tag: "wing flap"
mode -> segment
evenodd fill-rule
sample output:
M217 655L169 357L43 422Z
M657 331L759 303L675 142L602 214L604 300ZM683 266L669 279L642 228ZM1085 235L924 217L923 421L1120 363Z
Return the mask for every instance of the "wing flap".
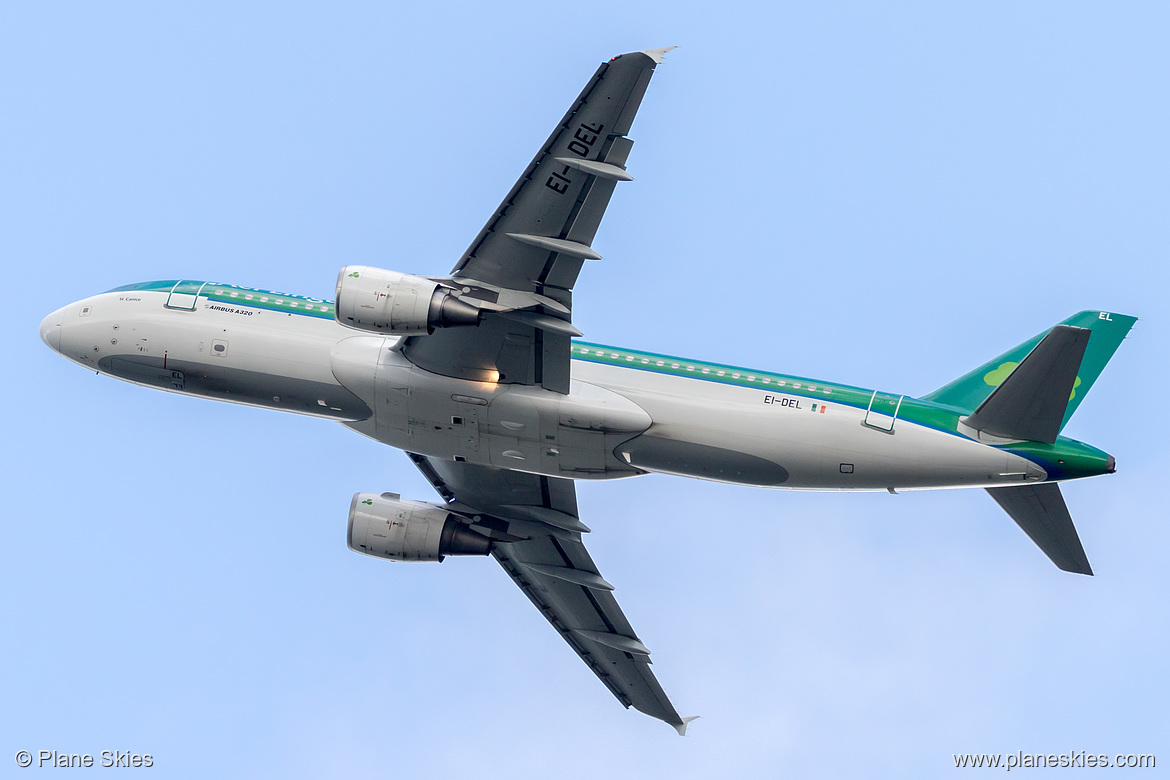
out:
M595 566L580 542L573 543L547 536L509 544L496 545L492 554L541 613L621 703L678 727L681 719L650 669L649 651L641 643L610 592L593 588L545 573L540 569L560 564L576 571L596 574Z

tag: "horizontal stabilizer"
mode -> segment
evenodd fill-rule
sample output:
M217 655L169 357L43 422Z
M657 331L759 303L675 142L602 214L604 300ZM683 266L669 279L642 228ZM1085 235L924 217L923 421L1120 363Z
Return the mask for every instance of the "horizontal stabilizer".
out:
M1054 444L1059 434L1091 333L1088 329L1057 324L964 422L973 429L1004 437Z
M1092 570L1058 485L1052 482L1032 485L991 488L986 490L1043 552L1061 569L1068 572L1092 575Z

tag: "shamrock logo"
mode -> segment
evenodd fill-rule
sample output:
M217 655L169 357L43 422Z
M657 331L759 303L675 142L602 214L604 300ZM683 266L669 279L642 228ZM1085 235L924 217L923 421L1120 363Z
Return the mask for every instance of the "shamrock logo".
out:
M1019 364L1016 362L1005 362L996 369L990 372L984 376L984 382L988 385L994 387L998 387Z
M1019 364L1015 362L1006 362L984 376L984 382L988 385L994 387L998 387ZM1071 392L1069 398L1070 402L1076 395L1076 390L1082 383L1082 379L1077 375Z

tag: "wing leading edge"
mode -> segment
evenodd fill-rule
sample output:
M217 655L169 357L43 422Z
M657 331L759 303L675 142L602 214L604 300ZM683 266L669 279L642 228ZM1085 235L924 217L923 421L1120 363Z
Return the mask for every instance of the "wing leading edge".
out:
M689 718L680 717L651 670L650 652L641 642L613 596L613 586L603 579L581 540L581 533L589 531L578 519L574 481L410 454L410 458L453 510L476 518L476 529L493 537L492 555L562 637L625 707L631 707L664 721L684 735Z

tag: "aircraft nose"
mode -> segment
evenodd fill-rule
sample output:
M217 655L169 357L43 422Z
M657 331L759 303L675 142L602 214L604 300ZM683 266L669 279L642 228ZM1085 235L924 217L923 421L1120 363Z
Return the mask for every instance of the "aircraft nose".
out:
M64 310L61 309L54 312L42 320L39 329L40 336L47 346L48 346L56 352L60 352L62 323L64 319L63 314Z

